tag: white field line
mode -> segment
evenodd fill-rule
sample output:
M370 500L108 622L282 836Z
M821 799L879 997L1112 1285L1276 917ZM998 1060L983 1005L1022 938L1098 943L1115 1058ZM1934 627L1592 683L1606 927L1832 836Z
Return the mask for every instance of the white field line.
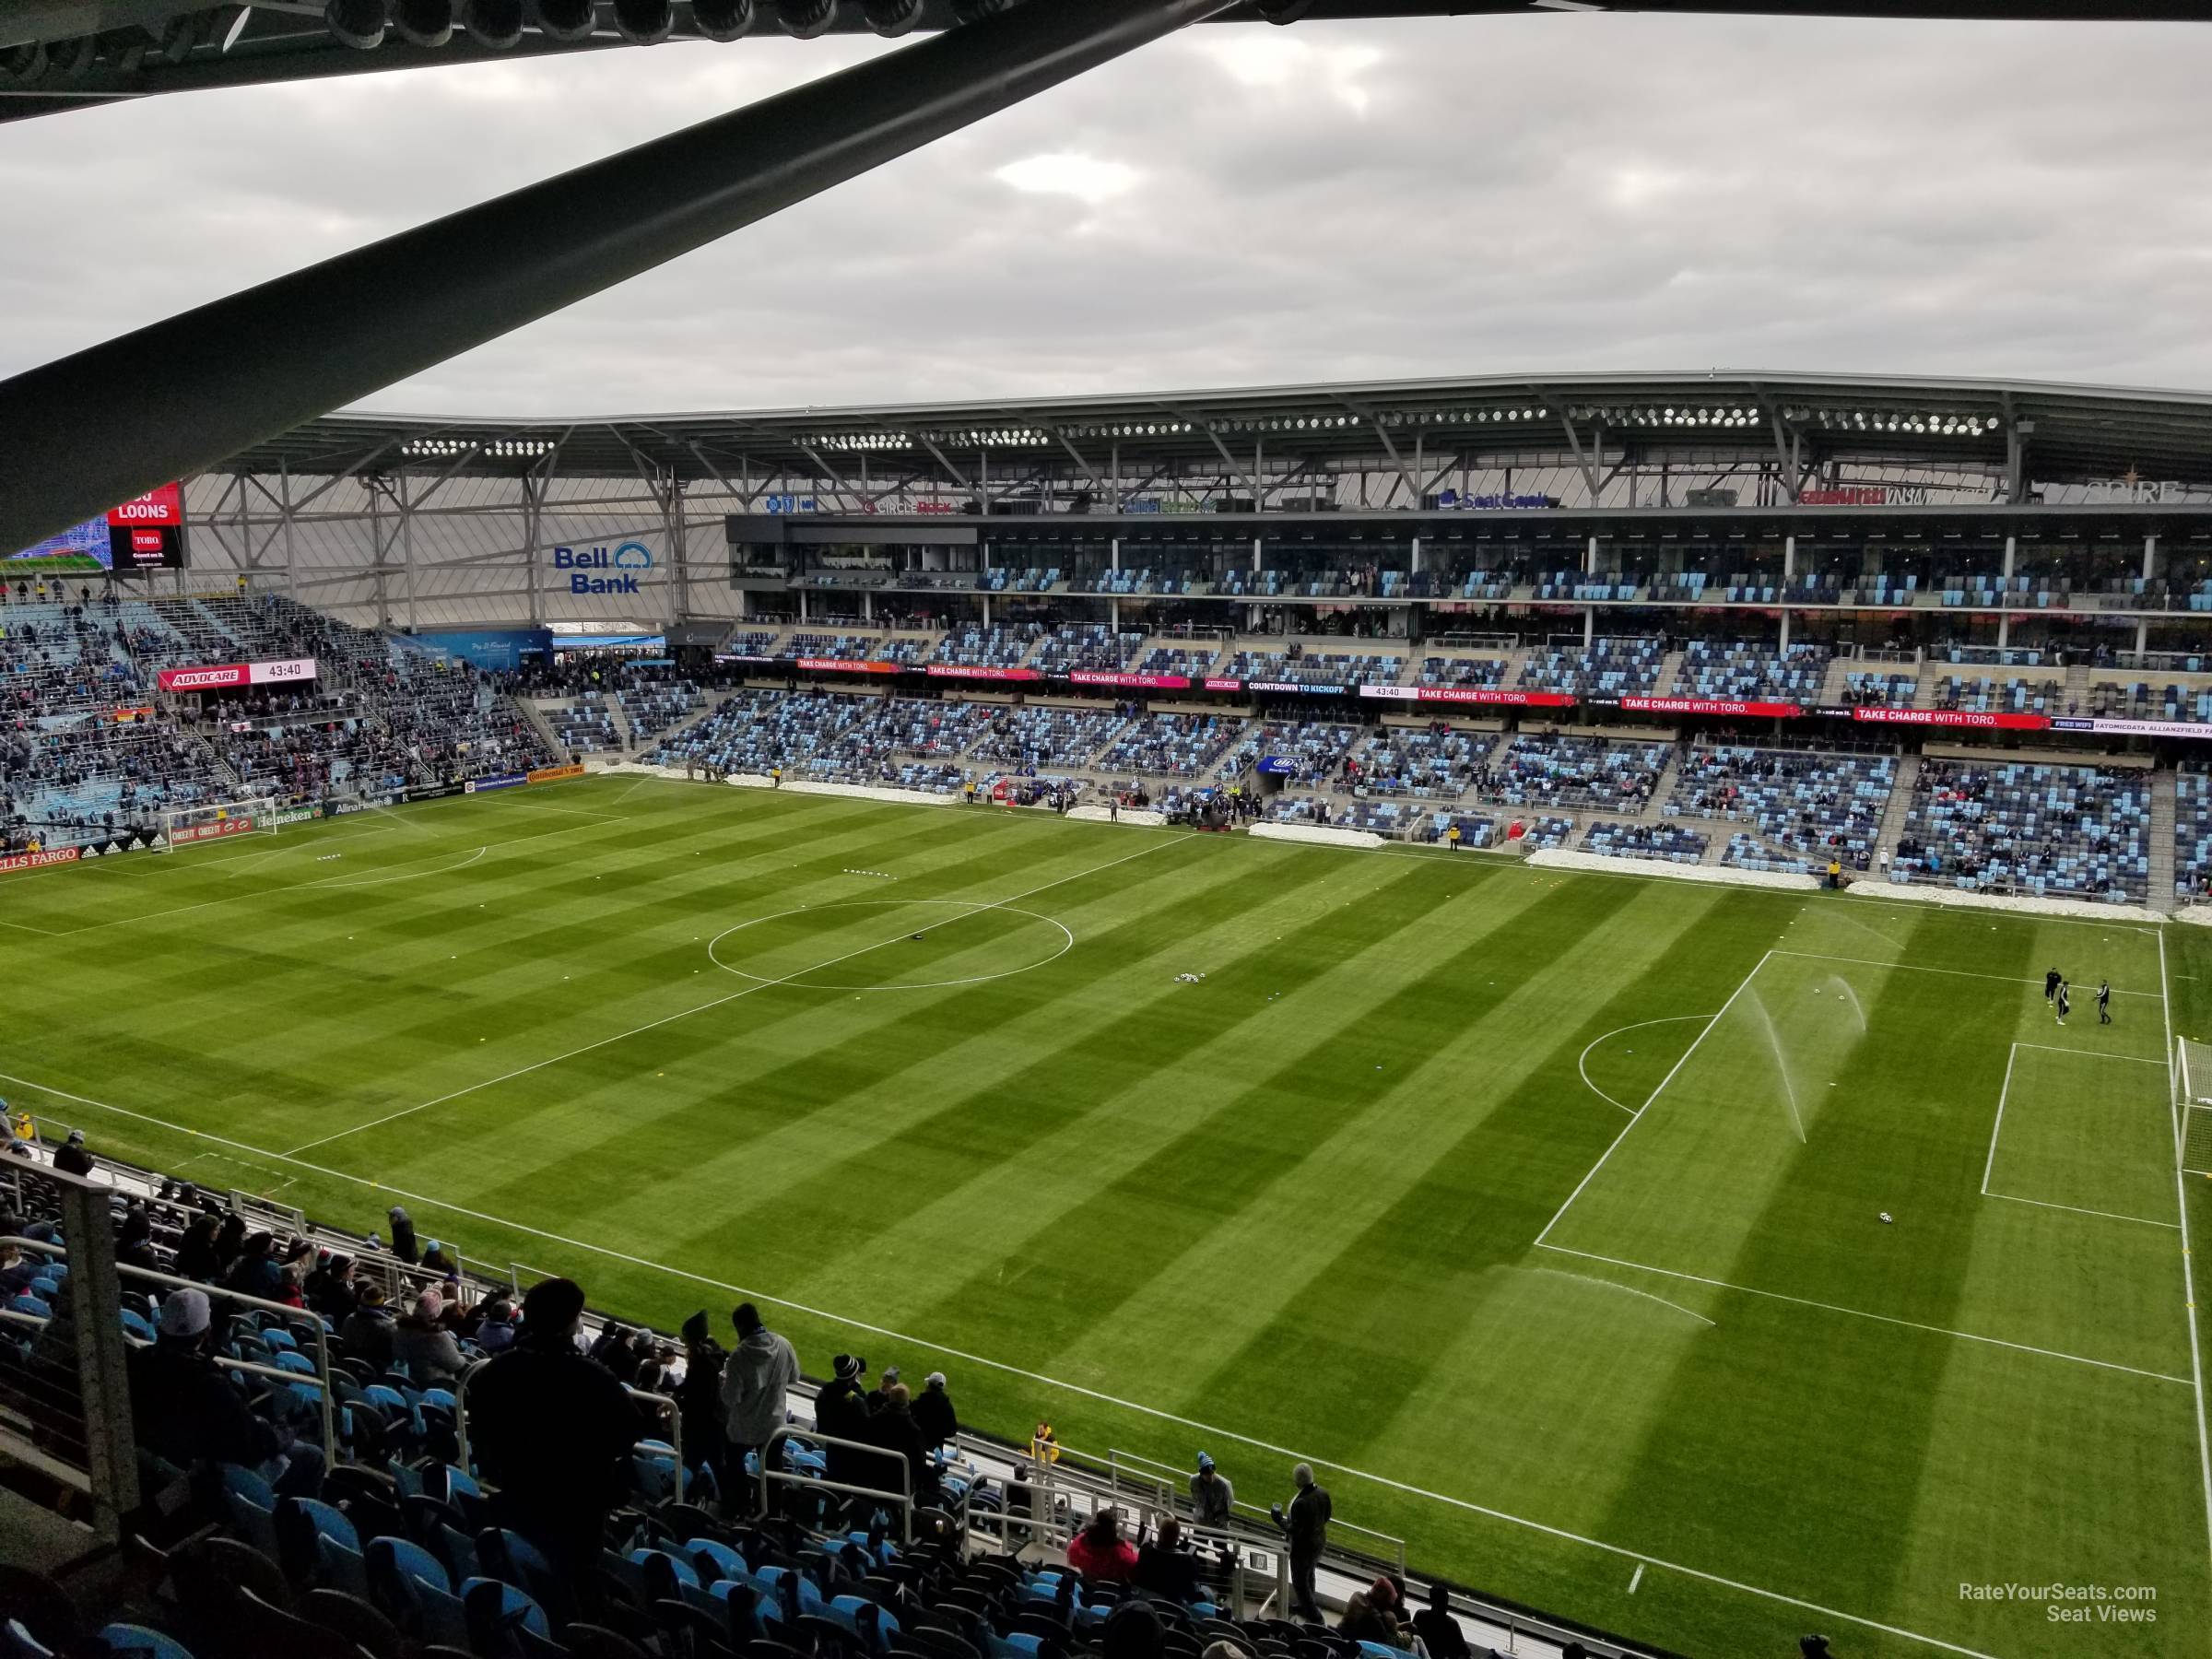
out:
M1927 966L1912 963L1854 958L1778 948L1770 954L1815 960L1851 963L1899 971L1941 974L1956 977L1969 977L1994 982L2041 985L2042 982L2037 978L1999 975ZM2135 996L2156 999L2159 993L2132 991L2114 988L2112 994L2119 996Z
M1626 1025L1602 1034L1586 1045L1578 1057L1578 1071L1583 1083L1600 1098L1633 1117L1638 1110L1619 1101L1596 1086L1589 1077L1585 1065L1588 1054L1598 1046L1611 1038L1631 1030L1655 1025L1713 1018L1713 1015L1669 1017Z
M1988 1194L2002 1122L2019 1043L2016 1041L2008 1048L2006 1066L2002 1083L1980 1191L1984 1196Z
M908 930L890 939L880 940L775 979L750 983L738 990L447 1093L431 1100L300 1145L283 1156L289 1157L404 1118L609 1045L840 964L915 935L916 930ZM964 905L959 914L917 930L924 933L991 911L1005 908L1041 891L1104 871L1189 839L1185 836L1152 843L1137 852L994 901L944 901Z
M1716 1326L1717 1322L1669 1300L1612 1281L1551 1268L1531 1267L1524 1270L1598 1286L1653 1301L1698 1321L1709 1327Z
M2137 1056L2100 1054L2095 1051L2070 1045L2052 1045L2014 1041L2010 1046L1981 1187L1983 1196L2071 1213L2157 1227L2174 1228L2176 1224L2137 1217L1992 1191L1990 1183L1994 1171L1994 1162L2018 1053L2022 1049L2088 1056L2091 1058L2156 1065L2161 1063Z
M2212 1436L2207 1433L2204 1377L2186 1194L2183 1167L2183 1120L2171 1069L2177 1050L2173 1032L2164 935L2158 938L2166 1053L2169 1057L2169 1098L2176 1141L2175 1181L2181 1238L2184 1300L2190 1343L2192 1373L2199 1445L2200 1474L2206 1508L2207 1552L2212 1555Z
M347 876L332 876L301 882L292 882L148 913L90 924L65 931L58 936L75 936L84 933L134 924L221 905L298 891L371 885ZM593 827L585 823L488 843L465 862L473 863L486 852ZM412 874L436 875L459 865Z
M1550 1232L1648 1109L1670 1083L1774 953L1769 949L1749 971L1720 1009L1711 1018L1646 1100L1644 1108L1636 1112L1581 1180L1533 1241L1541 1247Z
M0 1081L240 1150L296 1164L307 1171L590 1253L876 1336L943 1354L948 1358L1293 1461L1305 1461L1361 1481L1623 1559L1673 1572L1736 1593L1848 1623L1969 1659L1997 1659L1979 1650L1713 1573L1326 1458L907 1334L606 1247L596 1245L204 1132L1 1072Z
M2189 1378L1956 1329L1733 1283L1696 1275L1547 1243L1539 1246L1549 1251L1727 1290L2046 1358L2129 1374L2184 1387L2191 1386Z
M467 867L481 860L490 849L486 846L476 849L454 864L438 866L430 870L359 877L334 877L310 884L318 888L335 890L370 887L445 874Z
M1637 1565L1630 1582L1627 1593L1630 1594L1634 1594L1645 1570L1645 1564L1640 1561Z
M1988 1198L2030 1205L2049 1209L2178 1230L2178 1224L2122 1214L2030 1198L2004 1193L1985 1191L1983 1195Z

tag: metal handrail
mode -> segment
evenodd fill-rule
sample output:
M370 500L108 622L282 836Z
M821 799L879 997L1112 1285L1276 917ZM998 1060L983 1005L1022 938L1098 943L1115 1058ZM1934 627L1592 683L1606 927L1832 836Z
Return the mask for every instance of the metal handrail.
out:
M218 1354L213 1360L221 1369L245 1371L295 1384L312 1382L320 1394L323 1449L327 1464L336 1464L335 1406L328 1347L329 1334L320 1316L311 1311L169 1274L120 1263L115 1265L118 1277L174 1288L194 1289L219 1300L266 1310L312 1327L319 1368L312 1377ZM39 1251L67 1261L71 1253L65 1245L21 1237L0 1238L0 1244ZM124 1340L137 1347L147 1346L142 1339L132 1339L126 1332Z
M912 1474L901 1455L867 1443L787 1426L778 1429L758 1451L759 1507L764 1514L770 1507L770 1485L775 1481L898 1504L901 1514L901 1543L912 1544L915 1498L912 1487ZM900 1486L897 1492L793 1473L773 1466L772 1453L793 1438L818 1446L832 1446L863 1453L877 1460L896 1460Z

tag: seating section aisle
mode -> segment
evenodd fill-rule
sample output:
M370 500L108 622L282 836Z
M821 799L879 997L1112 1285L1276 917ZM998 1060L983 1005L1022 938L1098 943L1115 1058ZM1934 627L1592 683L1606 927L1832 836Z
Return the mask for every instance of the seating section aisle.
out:
M2175 897L2201 901L2212 895L2212 775L2201 771L2184 770L2176 776L2175 871Z
M2150 774L2145 771L2092 766L2008 763L1983 767L1950 759L1924 760L1892 867L1892 881L1931 880L1966 888L1987 888L2028 894L2141 902L2149 895Z

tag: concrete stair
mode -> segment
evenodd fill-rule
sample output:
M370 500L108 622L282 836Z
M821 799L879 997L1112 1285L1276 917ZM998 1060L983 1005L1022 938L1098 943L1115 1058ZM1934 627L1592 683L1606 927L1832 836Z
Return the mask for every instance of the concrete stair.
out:
M1912 792L1923 764L1922 756L1907 753L1900 759L1895 784L1877 832L1875 851L1877 873L1881 853L1888 853L1894 858L1897 843L1906 825Z
M2174 774L2162 769L2152 775L2148 838L2150 902L2162 907L2171 902L2175 892L2177 800Z
M1682 744L1677 743L1670 747L1669 758L1656 783L1644 811L1637 815L1637 821L1653 824L1683 815L1670 814L1666 809L1666 804L1671 798L1680 773L1685 751Z

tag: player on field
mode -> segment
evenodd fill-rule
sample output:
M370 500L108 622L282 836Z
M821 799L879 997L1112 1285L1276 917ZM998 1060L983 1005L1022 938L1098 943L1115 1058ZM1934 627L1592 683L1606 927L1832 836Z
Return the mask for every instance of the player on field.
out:
M2112 1023L2109 1006L2111 993L2108 980L2101 979L2095 994L2100 1025Z
M2070 1007L2070 986L2062 979L2056 989L2054 1000L2056 1023L2063 1028Z
M2053 1001L2062 980L2062 974L2057 969L2053 968L2047 971L2045 981L2045 994L2047 1002Z

